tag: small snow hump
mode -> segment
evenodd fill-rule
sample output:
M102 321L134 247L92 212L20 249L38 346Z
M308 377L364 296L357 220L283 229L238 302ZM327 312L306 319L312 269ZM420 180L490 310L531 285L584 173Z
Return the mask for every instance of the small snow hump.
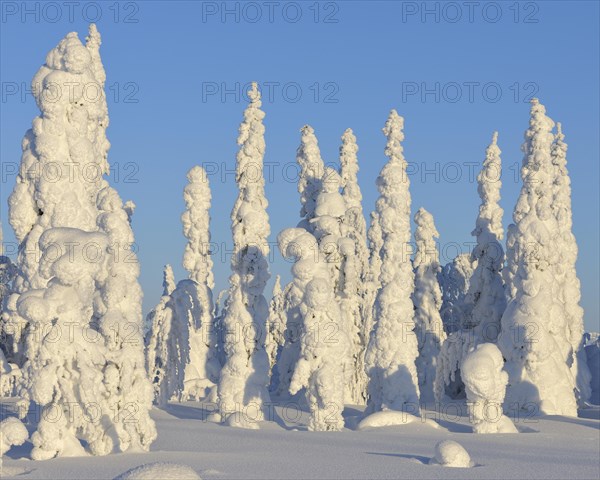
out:
M438 465L447 467L468 468L473 467L474 463L472 462L468 453L459 443L449 440L445 440L438 443L435 448L435 456L428 462L432 465Z
M114 478L114 480L201 480L200 476L189 466L166 462L157 462L141 465L133 468L125 472Z

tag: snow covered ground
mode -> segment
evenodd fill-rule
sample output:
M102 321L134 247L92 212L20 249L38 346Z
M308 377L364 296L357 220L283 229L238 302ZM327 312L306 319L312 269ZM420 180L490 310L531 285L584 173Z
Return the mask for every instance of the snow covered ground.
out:
M418 478L477 479L520 478L535 479L600 478L600 407L581 410L578 418L551 416L515 421L520 434L477 435L472 433L467 416L457 417L452 407L442 416L431 411L424 411L427 416L437 420L441 428L433 428L425 423L415 422L406 425L359 430L345 429L341 432L307 432L308 412L302 412L296 421L297 410L280 402L273 410L272 421L261 423L261 430L247 430L223 426L207 420L208 411L195 402L168 405L166 411L153 408L152 416L156 422L159 435L148 453L111 455L107 457L63 458L35 462L27 459L31 449L30 442L12 449L5 458L1 479L112 479L136 466L156 462L167 462L190 466L204 479L379 479ZM436 444L442 440L455 440L467 450L475 466L469 469L444 467L429 464ZM360 410L348 406L344 413L347 426L355 426ZM14 399L0 400L0 411L4 417L14 409Z

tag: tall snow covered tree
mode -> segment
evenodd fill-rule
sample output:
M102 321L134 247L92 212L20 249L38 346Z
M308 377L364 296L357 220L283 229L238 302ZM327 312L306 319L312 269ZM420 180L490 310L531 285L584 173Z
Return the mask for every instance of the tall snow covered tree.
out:
M377 293L380 287L379 279L382 263L381 252L383 244L383 239L381 227L377 211L373 211L370 216L371 220L368 231L369 253L369 266L365 283L364 310L365 314L364 323L365 340L367 345L375 322L374 315L374 306Z
M357 250L354 240L348 236L349 232L344 223L347 210L344 199L340 192L341 178L337 171L327 166L321 184L321 191L317 197L315 212L315 217L310 221L314 226L314 232L319 244L319 250L328 266L330 271L329 279L336 299L342 310L341 327L352 340L352 354L355 359L354 364L347 364L351 371L346 372L346 377L353 380L346 382L346 392L345 397L348 403L364 403L364 390L366 381L364 373L363 350L360 340L360 336L362 324L360 313L360 298L357 298L357 275L358 269L356 259Z
M300 228L282 230L278 237L279 248L284 257L295 258L296 262L292 268L293 278L292 284L295 289L303 292L299 310L303 324L300 333L300 346L299 359L295 365L290 385L290 393L295 394L304 388L306 399L310 410L309 431L330 431L341 430L344 424L342 414L344 406L345 374L348 369L349 342L343 328L339 304L334 295L333 286L330 281L330 271L323 257L319 252L317 241L313 235Z
M351 129L347 129L342 136L342 144L340 148L340 164L342 184L342 195L345 202L346 208L342 226L342 231L345 237L353 242L346 251L341 252L343 256L344 295L346 304L344 308L348 308L352 315L354 332L348 332L352 346L353 368L353 379L349 382L351 399L354 404L365 404L367 392L367 379L364 367L364 355L370 332L365 329L366 310L373 307L365 302L366 284L369 267L369 257L366 234L366 223L363 212L362 203L362 196L357 176L359 168L357 155L358 149L356 138Z
M300 168L297 188L300 195L301 206L300 215L303 219L298 223L298 227L303 228L312 233L315 233L315 225L312 221L316 215L317 199L322 189L322 182L325 172L325 166L323 162L314 129L306 124L301 130L301 141L296 153L296 160ZM284 290L284 309L286 318L285 341L276 362L277 377L272 379L277 383L272 382L271 386L279 396L289 393L289 388L295 365L298 360L300 353L299 334L303 324L299 310L303 292L297 291L290 283Z
M121 200L102 176L108 172L107 153L110 145L106 137L108 114L104 89L105 76L99 53L101 40L95 26L91 24L86 45L82 45L75 32L69 34L46 56L46 62L33 79L33 93L41 113L24 137L22 160L16 186L9 199L9 218L21 247L17 263L19 273L7 306L10 322L23 335L15 341L23 363L23 408L32 400L42 408L64 412L57 423L43 414L32 437L34 460L83 453L83 440L91 453L99 455L118 450L147 449L156 437L154 424L149 416L152 400L152 387L146 376L142 336L141 291L138 281L139 268L133 248L133 234ZM98 86L98 96L85 95L83 88L89 85Z
M163 294L157 306L149 312L146 318L146 324L150 327L145 336L146 352L146 368L154 388L155 401L160 406L165 406L174 395L180 394L183 389L184 371L178 358L183 354L186 361L189 357L189 349L186 336L185 343L181 346L178 340L180 336L171 337L173 324L173 311L170 305L171 295L175 288L173 271L170 265L165 265L163 273Z
M232 257L229 296L224 317L226 362L222 368L218 386L219 406L222 421L230 425L248 428L258 428L257 422L264 418L263 403L269 400L268 385L269 362L265 349L265 341L268 313L268 304L263 294L265 286L270 276L267 261L269 250L268 237L270 233L269 219L266 209L268 204L264 192L263 160L265 149L263 117L264 113L261 109L261 99L257 84L253 83L248 95L251 101L244 113L244 119L239 130L236 175L239 193L231 215L234 247ZM253 413L252 419L248 414L249 406Z
M422 402L432 402L434 398L433 390L436 373L437 362L441 346L446 337L440 313L442 302L442 297L437 277L440 269L438 249L436 243L435 238L439 237L432 215L421 207L415 215L416 228L415 233L416 252L413 264L415 272L415 288L412 296L415 312L415 332L417 336L419 348L419 356L416 360L416 364L419 382L420 398Z
M367 412L370 413L384 409L418 412L419 392L415 361L418 356L418 342L415 334L414 310L411 298L414 288L414 275L410 258L411 250L410 204L409 179L406 171L407 163L404 157L401 143L404 138L402 118L392 109L383 131L387 138L385 153L389 159L376 181L380 195L376 205L384 243L381 250L382 261L380 279L381 287L378 292L375 305L375 324L366 353L366 365L369 378Z
M591 393L591 374L588 368L583 343L584 326L583 319L584 313L579 303L581 298L580 283L576 270L576 264L578 252L577 242L572 230L571 184L567 166L567 145L564 141L561 124L557 122L557 132L551 151L554 174L552 207L558 224L559 233L558 238L560 245L558 249L561 257L557 267L556 276L559 288L557 292L558 298L563 302L567 323L567 337L571 345L571 349L568 353L567 364L571 366L571 371L576 383L578 401L582 406L589 400Z
M529 125L522 148L525 156L521 172L523 186L513 214L515 246L517 253L518 263L513 280L516 292L502 317L502 330L497 341L506 361L505 367L510 378L507 394L507 404L515 404L522 409L526 409L533 403L537 405L539 413L577 416L577 411L572 374L565 360L572 347L566 335L567 325L563 304L556 296L556 269L561 257L557 245L560 230L552 208L554 175L551 152L553 137L552 130L554 123L546 114L545 109L536 98L531 101L531 113Z
M501 318L506 306L505 294L501 270L504 263L504 252L500 242L503 237L502 217L503 211L499 205L501 184L501 152L497 144L497 132L494 132L491 143L486 150L486 157L478 177L478 191L481 201L475 228L472 232L477 242L471 256L471 264L476 266L469 282L469 288L462 307L463 315L460 329L452 333L442 347L439 359L435 390L439 402L445 390L451 390L453 396L464 393L464 386L459 373L462 362L471 349L482 343L495 342L501 329Z
M218 380L220 366L217 359L215 332L213 326L213 314L214 310L212 290L215 286L212 269L213 263L210 254L210 232L209 227L210 219L209 212L211 200L211 193L206 172L201 166L193 166L187 174L188 183L184 190L185 211L181 217L184 236L188 239L183 258L183 266L188 271L190 282L181 282L175 291L179 291L181 287L188 292L180 298L173 294L183 302L179 307L183 307L183 303L188 304L191 310L182 312L186 318L178 318L178 322L190 322L189 342L190 357L185 369L185 397L197 399L207 396Z
M298 184L298 192L300 193L301 207L300 215L303 219L297 226L307 229L311 234L314 230L310 222L315 216L316 202L319 194L322 188L322 181L325 171L325 166L320 153L317 139L315 135L314 130L311 126L305 125L301 130L301 142L296 155L296 159L300 169Z
M476 226L472 233L476 238L477 244L472 254L472 262L477 265L470 281L470 286L467 301L470 305L469 312L469 326L474 328L477 342L495 342L500 331L500 321L506 307L503 282L501 272L504 262L504 253L501 243L503 236L502 218L504 210L499 206L501 183L501 167L500 150L497 144L498 133L494 132L491 144L487 148L483 167L478 176L478 191L481 201Z

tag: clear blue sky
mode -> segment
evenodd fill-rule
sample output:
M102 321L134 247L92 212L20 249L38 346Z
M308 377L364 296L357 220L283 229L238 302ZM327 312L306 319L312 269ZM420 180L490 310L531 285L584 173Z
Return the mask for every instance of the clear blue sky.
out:
M587 329L599 330L599 2L476 2L470 7L462 2L428 2L426 12L422 2L225 2L196 2L84 2L71 6L60 2L44 3L1 2L1 156L3 172L0 200L6 242L15 239L7 222L7 200L15 180L8 164L19 162L21 138L38 112L32 97L24 91L47 54L67 32L76 31L84 38L89 20L96 20L103 38L102 55L108 77L110 161L118 175L112 181L124 199L133 199L138 206L134 219L147 312L160 297L162 265L172 263L179 280L185 276L180 263L185 242L181 232L182 193L187 169L198 163L219 171L210 178L213 190L212 235L220 250L214 257L217 289L226 287L230 258L220 254L231 247L229 215L236 193L233 175L237 130L246 101L239 95L244 84L255 79L273 94L264 100L267 151L265 161L272 165L267 187L273 241L279 231L298 222L299 203L293 165L301 126L307 123L315 128L326 163L336 162L341 133L350 126L359 139L360 178L367 215L378 196L373 182L385 161L382 128L391 107L405 117L405 154L415 173L410 177L414 211L422 205L433 213L441 236L443 262L468 249L479 201L471 172L477 170L493 131L497 129L505 167L502 204L508 225L520 186L515 176L522 157L520 146L528 121L528 98L538 95L552 119L562 122L569 148L569 167L573 184L574 227L580 249L578 270L582 285ZM272 271L289 278L289 266L276 252Z

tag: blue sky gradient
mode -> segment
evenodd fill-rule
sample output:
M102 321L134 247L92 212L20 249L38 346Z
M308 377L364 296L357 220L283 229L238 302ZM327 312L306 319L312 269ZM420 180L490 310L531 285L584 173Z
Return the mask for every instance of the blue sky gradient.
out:
M237 131L246 102L242 86L255 79L263 87L268 169L267 189L273 246L277 232L298 222L300 204L295 182L295 152L299 142L299 128L308 123L315 128L325 163L337 163L340 136L347 127L353 128L359 142L360 179L367 216L377 197L374 181L385 161L383 127L391 107L405 117L405 155L411 166L413 213L422 205L433 214L440 234L442 263L470 249L479 202L475 178L493 131L498 130L504 168L501 206L505 209L504 226L508 225L520 187L521 142L528 124L529 100L534 94L546 105L549 116L562 124L569 148L568 159L573 188L574 230L580 247L578 271L581 280L587 329L599 331L599 23L599 2L476 2L470 7L463 2L169 2L88 2L69 7L61 2L39 3L1 2L0 73L2 85L0 152L2 163L0 208L6 243L15 242L7 218L7 200L15 181L12 165L19 163L21 139L38 110L26 88L47 54L67 32L77 31L84 40L89 22L95 20L104 40L101 51L108 78L112 180L124 200L131 199L137 204L134 225L142 271L145 313L160 299L163 264L172 263L178 280L185 277L181 262L185 241L181 232L182 194L188 168L201 163L209 170L213 194L212 235L219 248L214 257L217 291L227 286L231 245L229 214L236 194L234 175ZM289 279L289 264L275 251L271 271Z

